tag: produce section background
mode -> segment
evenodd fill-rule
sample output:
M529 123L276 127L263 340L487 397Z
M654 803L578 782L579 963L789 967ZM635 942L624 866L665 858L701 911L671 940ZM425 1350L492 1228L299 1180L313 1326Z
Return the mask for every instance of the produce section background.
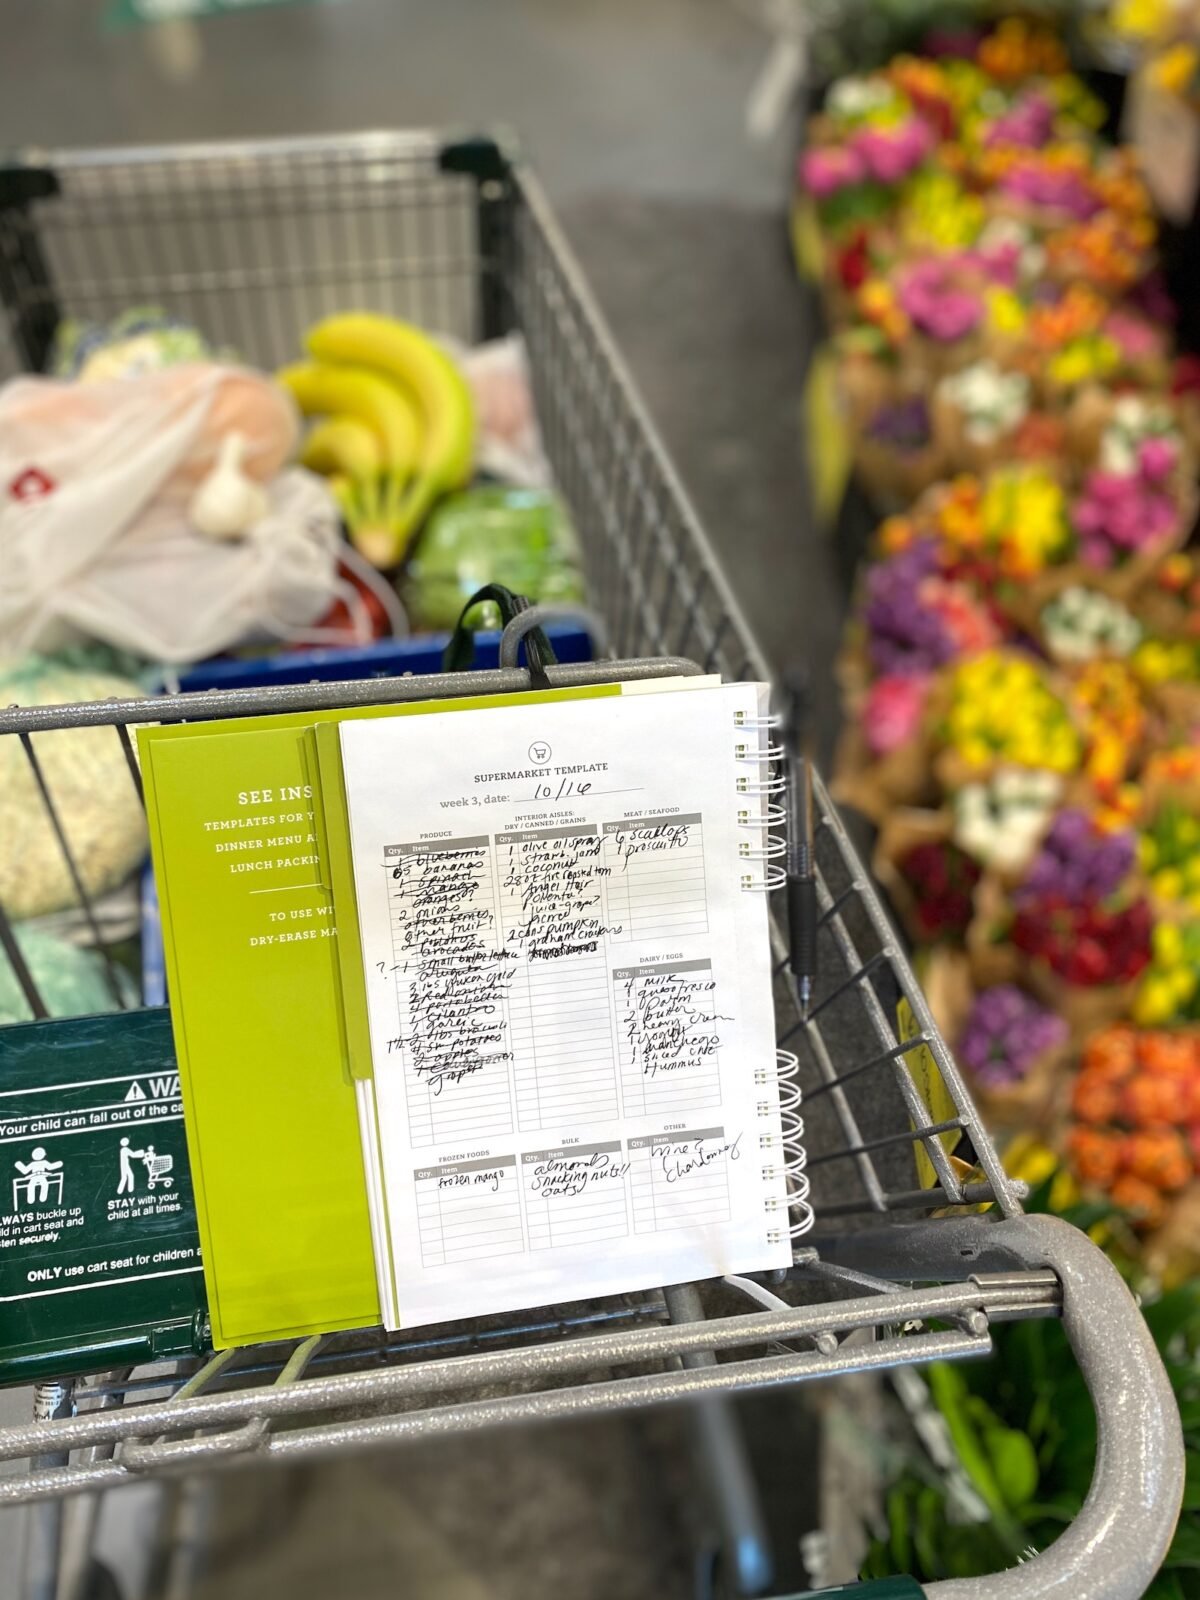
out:
M506 124L515 129L549 192L763 650L777 667L804 655L826 674L840 636L843 606L832 547L809 527L799 443L804 366L811 332L788 253L783 215L796 131L784 126L770 147L752 146L743 133L746 102L768 45L749 13L720 0L332 0L111 35L101 30L104 0L39 0L9 32L0 64L0 145L89 145L339 131L378 126ZM401 1559L413 1593L464 1600L552 1591L570 1597L691 1594L686 1502L697 1487L664 1473L690 1451L682 1418L666 1417L352 1462L296 1478L233 1480L218 1509L213 1570L201 1595L328 1595L350 1576L363 1600L392 1591ZM123 1569L138 1539L136 1496L108 1509L101 1553ZM19 1519L0 1513L0 1572L13 1570ZM25 1415L27 1395L0 1395L0 1417ZM792 1464L813 1456L801 1431L790 1439ZM781 1439L778 1402L760 1433ZM805 1484L788 1484L803 1526Z

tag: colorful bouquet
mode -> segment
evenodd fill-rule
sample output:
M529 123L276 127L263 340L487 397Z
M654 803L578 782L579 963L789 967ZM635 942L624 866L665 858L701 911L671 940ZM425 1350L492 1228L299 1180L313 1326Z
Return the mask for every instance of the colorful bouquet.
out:
M1040 25L1008 20L932 58L907 55L831 90L804 179L827 229L826 283L858 467L872 494L900 511L881 522L857 605L851 723L841 749L857 749L857 785L837 789L881 824L874 867L929 968L930 998L989 1116L1055 1143L1084 1187L1102 1192L1160 1240L1200 1203L1200 557L1181 551L1194 524L1200 429L1200 359L1172 356L1172 311L1156 267L1156 222L1133 154L1098 137L1103 111L1068 69L1062 44ZM1181 82L1200 82L1192 49Z

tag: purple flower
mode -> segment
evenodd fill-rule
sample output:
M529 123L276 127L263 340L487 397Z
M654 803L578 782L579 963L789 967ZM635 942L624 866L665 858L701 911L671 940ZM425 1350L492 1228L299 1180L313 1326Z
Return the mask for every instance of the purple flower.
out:
M973 331L984 317L984 305L981 297L957 287L952 262L930 258L914 263L905 273L900 283L899 296L902 307L918 330L939 341L952 342Z
M886 403L875 412L868 427L869 436L881 443L890 445L901 451L915 451L928 446L931 435L931 424L927 403L922 396L913 396L899 401Z
M876 675L912 676L932 672L956 656L956 644L946 623L936 611L923 603L919 592L924 581L937 573L937 545L933 539L917 540L888 561L875 564L869 569L866 582L865 619L870 666Z
M1009 1087L1021 1081L1039 1056L1064 1044L1068 1029L1064 1019L1041 1006L1016 986L1005 984L984 991L976 997L964 1029L958 1052L965 1065L981 1082L990 1087Z
M1135 841L1131 831L1102 832L1087 813L1074 807L1059 812L1013 898L1020 905L1046 897L1063 899L1075 905L1107 899L1120 888L1135 865Z

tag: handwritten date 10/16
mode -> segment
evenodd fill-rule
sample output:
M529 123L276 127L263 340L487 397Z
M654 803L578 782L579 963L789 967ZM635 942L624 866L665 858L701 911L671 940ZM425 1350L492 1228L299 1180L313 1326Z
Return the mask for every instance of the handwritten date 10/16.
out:
M556 789L552 782L539 783L535 789L534 799L559 801L574 796L582 797L590 793L593 787L592 781L578 782L573 779L562 778L559 782Z

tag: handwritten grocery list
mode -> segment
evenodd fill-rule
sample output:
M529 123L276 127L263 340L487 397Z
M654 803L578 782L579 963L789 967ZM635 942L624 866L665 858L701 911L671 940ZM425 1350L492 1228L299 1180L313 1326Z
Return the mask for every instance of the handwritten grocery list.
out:
M760 811L737 793L737 778L761 778L756 761L734 760L766 706L758 685L489 708L449 716L343 723L340 732L373 1065L365 1125L385 1320L400 1327L789 1263L789 1249L770 1219L785 1197L778 1169L779 1101L769 1073L774 1047L765 900L747 869L746 845L762 846Z

